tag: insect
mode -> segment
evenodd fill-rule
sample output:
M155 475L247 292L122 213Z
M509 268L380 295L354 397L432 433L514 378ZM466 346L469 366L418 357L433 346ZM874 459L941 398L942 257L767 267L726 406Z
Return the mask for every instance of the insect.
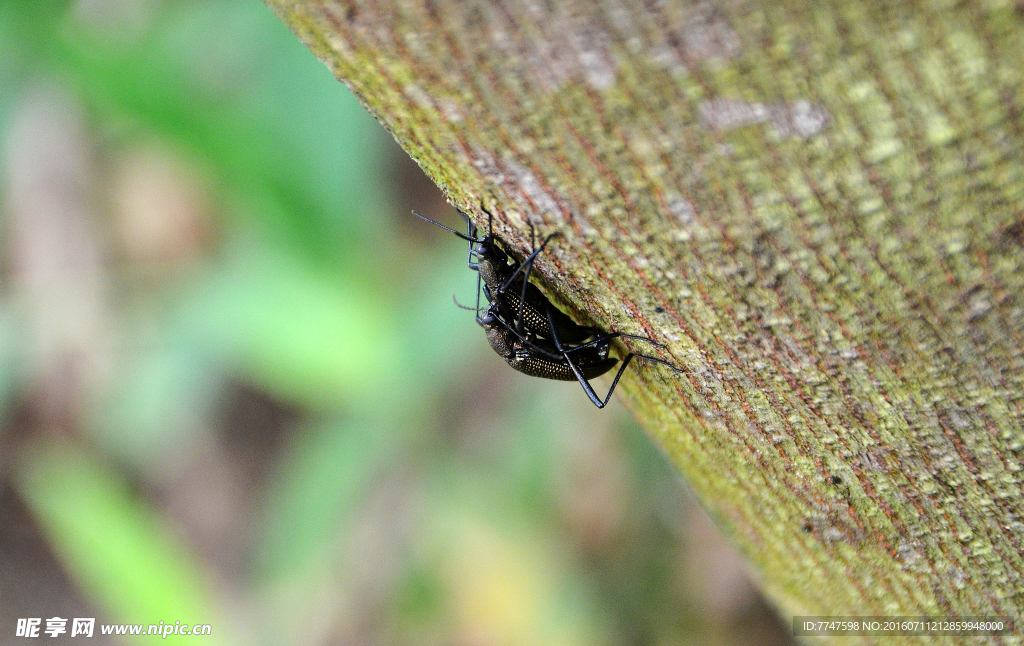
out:
M609 356L612 339L619 338L643 341L660 348L665 347L646 337L615 332L606 333L597 328L580 326L550 302L529 279L533 262L555 234L549 235L532 253L521 263L511 259L495 242L492 225L493 218L489 217L489 233L482 238L477 237L476 227L465 213L460 210L460 215L467 221L467 233L463 234L412 211L415 215L451 232L470 243L467 265L478 272L478 300L476 309L476 322L483 327L492 349L514 369L530 376L563 381L578 381L594 405L601 409L607 405L624 371L634 357L663 365L681 373L679 368L663 360L629 351L623 360L604 399L598 397L588 380L609 372L620 360ZM479 306L480 282L489 304L485 309Z
M577 344L602 333L600 329L578 325L567 315L553 306L534 284L528 282L533 262L556 233L549 236L521 264L513 260L495 243L492 226L493 218L489 212L489 233L481 238L477 237L477 230L471 219L460 209L459 214L467 221L467 234L463 234L413 211L414 215L469 241L470 247L467 265L478 273L477 306L478 318L480 310L479 295L482 291L490 304L496 307L503 320L512 321L518 334L528 329L540 337L552 338L551 326L552 322L557 329L560 339L569 344ZM551 317L547 317L547 310L551 310Z
M622 375L632 359L637 358L661 364L677 372L683 372L678 368L663 360L629 351L620 366L604 399L600 399L588 380L608 373L620 360L608 356L612 338L624 338L645 341L659 348L665 347L646 337L625 334L616 332L599 336L591 341L567 348L559 341L556 328L553 340L523 337L517 334L508 323L488 312L484 317L478 318L478 322L485 330L490 346L514 369L530 376L563 381L578 381L593 404L599 408L605 408Z

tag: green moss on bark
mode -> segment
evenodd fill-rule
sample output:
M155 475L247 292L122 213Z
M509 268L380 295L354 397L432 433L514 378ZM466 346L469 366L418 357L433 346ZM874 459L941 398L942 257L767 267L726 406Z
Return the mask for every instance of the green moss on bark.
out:
M630 3L558 3L554 9L515 3L440 2L395 6L368 2L267 0L287 24L348 86L457 205L479 216L481 202L498 215L500 236L522 250L528 245L528 224L565 233L537 265L548 288L583 321L658 339L685 375L647 366L623 381L623 398L751 561L768 593L794 615L1020 615L1024 602L1022 487L1024 392L1022 269L1024 234L1024 71L1024 13L1005 3L743 3L634 9Z

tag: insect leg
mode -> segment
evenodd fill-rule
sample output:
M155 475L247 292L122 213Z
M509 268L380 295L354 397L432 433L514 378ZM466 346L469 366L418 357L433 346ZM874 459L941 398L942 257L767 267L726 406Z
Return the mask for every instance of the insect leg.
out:
M560 340L552 317L550 304L545 306L547 316L552 334L552 339L557 349L562 355L588 397L597 408L602 409L606 406L617 383L623 371L632 357L632 355L627 356L619 370L613 382L611 389L603 401L599 398L589 382L583 375L577 365L563 347Z
M476 254L473 247L474 242L478 240L476 227L473 222L465 212L459 210L459 214L465 219L467 226L468 251L467 264L469 268L478 271L478 263L473 261L474 257Z
M600 337L591 341L575 346L564 351L565 355L602 343L606 342L614 338L634 339L635 340L645 341L659 348L664 348L665 346L646 337L615 332ZM676 372L683 372L683 370L664 360L646 355L635 353L629 350L629 358L634 357L666 366Z
M521 291L518 309L516 315L514 324L517 332L522 333L522 312L525 305L530 273L532 272L532 266L535 259L544 249L548 243L558 232L548 235L538 249L532 252L498 288L497 293L499 294L509 288L519 275L523 273ZM531 224L531 237L534 238L533 229ZM535 239L532 239L531 244L535 246Z
M608 334L602 335L588 342L580 344L569 349L565 352L572 352L583 349L609 341L615 338L631 339L636 340L645 341L659 348L665 348L663 344L658 343L647 337L626 334L618 332L614 332Z
M599 408L603 408L609 401L617 385L621 376L629 364L630 360L636 356L631 351L625 358L622 363L614 378L610 388L602 404Z
M683 373L682 369L664 360L649 356L629 352L628 356L660 364L669 368L678 373Z
M478 270L477 277L478 277L476 295L476 307L478 313L480 310L480 295L482 287L482 280L480 274Z
M523 262L522 267L525 267L518 310L516 320L517 331L521 331L522 323L522 310L525 304L526 298L526 294L533 263L536 257L544 248L548 242L555 234L552 234L547 237L539 248L536 245L536 238L535 229L531 222L530 226L531 234L531 247L536 250Z
M681 369L666 361L653 357L634 353L631 351L622 359L622 363L613 380L610 388L603 401L600 401L590 385L589 381L584 378L570 354L579 350L591 347L617 337L646 341L659 348L663 348L665 346L645 337L615 332L602 336L594 340L566 350L561 346L551 315L549 308L547 313L555 344L566 360L570 368L591 400L599 409L606 406L627 366L634 357L666 366L676 372L683 372Z
M530 222L531 238L531 248L536 250L524 261L525 271L523 275L521 292L518 309L515 320L516 332L521 334L522 330L522 311L525 303L526 293L533 262L537 254L542 248L538 249L536 245L536 235L534 226Z
M664 348L664 345L646 337L615 332L599 338L594 341L584 344L578 347L585 347L595 343L608 340L616 337L624 339L631 339L640 341L644 341L658 348ZM650 356L631 352L630 350L629 354L634 357L663 365L679 373L684 372L680 368L664 360ZM577 348L573 348L567 352L572 352Z
M509 287L525 269L527 280L532 267L533 261L543 250L549 241L559 233L557 231L548 236L544 241L540 247L530 254L500 286L497 291L503 291ZM529 281L524 279L524 283Z
M629 352L623 360L622 364L619 369L614 378L610 388L603 402L603 406L597 406L600 408L607 404L618 383L621 376L632 359L636 358L654 362L665 366L679 373L683 372L681 369L661 359ZM570 364L573 369L575 374L579 377L579 372ZM593 396L590 400L594 401Z

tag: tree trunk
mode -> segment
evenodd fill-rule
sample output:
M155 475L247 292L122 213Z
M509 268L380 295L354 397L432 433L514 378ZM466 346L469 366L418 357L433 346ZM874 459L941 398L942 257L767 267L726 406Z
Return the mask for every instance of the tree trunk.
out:
M1021 262L1024 239L1024 10L1007 2L884 3L876 0L697 3L551 2L267 0L280 16L356 95L455 203L487 226L482 206L496 214L495 233L519 254L530 247L529 223L541 234L560 231L536 264L547 291L582 323L650 337L667 345L660 355L684 368L679 376L654 363L629 369L618 392L754 566L765 589L784 610L796 615L1020 615L1024 609L1022 466L1024 462Z

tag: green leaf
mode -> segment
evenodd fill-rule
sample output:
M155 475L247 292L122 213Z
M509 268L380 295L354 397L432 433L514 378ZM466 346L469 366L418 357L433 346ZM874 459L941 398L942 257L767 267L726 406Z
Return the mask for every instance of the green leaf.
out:
M217 609L211 585L198 558L160 520L155 512L131 492L122 477L70 442L40 444L25 452L16 474L17 489L40 525L62 563L86 594L112 621L145 625L176 622L212 625L212 635L202 637L204 644L225 644L226 624ZM185 643L188 637L169 636L166 643Z

